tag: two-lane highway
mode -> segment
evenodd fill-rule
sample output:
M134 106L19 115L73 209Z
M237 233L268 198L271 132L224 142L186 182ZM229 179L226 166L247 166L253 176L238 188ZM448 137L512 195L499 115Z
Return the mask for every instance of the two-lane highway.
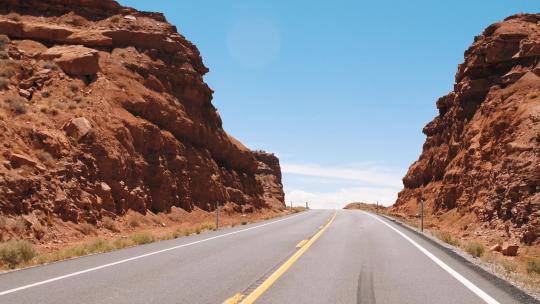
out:
M514 296L423 239L384 219L359 211L338 211L315 210L307 212L250 225L96 255L0 275L0 303L222 303L228 299L231 304L236 300L258 303L521 303Z

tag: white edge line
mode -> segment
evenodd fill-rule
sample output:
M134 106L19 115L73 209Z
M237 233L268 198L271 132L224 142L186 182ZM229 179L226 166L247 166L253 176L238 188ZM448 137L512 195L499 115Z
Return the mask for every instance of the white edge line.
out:
M124 263L143 258L154 255L173 250L201 243L220 238L263 227L269 225L288 220L308 213L307 212L292 216L256 226L240 230L227 233L201 240L196 241L189 243L180 245L149 253L129 258L87 269L42 281L18 287L0 292L0 296L2 296L19 291L30 288L50 283L56 281L68 278L79 275Z
M487 303L492 304L500 304L500 303L470 281L449 266L426 249L417 243L405 234L381 219L367 212L361 211L364 213L377 220L393 230L408 241L429 258L452 276L470 290Z

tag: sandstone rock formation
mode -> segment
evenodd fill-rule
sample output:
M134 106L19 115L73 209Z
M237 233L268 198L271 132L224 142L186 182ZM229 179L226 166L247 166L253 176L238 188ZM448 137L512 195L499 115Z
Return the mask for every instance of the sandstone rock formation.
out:
M465 62L458 67L453 91L435 102L440 114L422 129L427 137L421 156L410 168L403 181L405 187L399 194L394 211L409 214L418 212L418 201L421 197L425 200L429 215L436 218L435 222L460 231L464 236L473 233L478 235L489 234L494 237L512 238L527 244L539 243L540 234L540 14L522 14L509 17L502 22L491 25L479 36L465 53Z
M44 226L52 216L68 221L97 223L104 216L113 217L134 210L142 213L168 211L173 205L189 211L196 207L211 211L217 201L233 212L245 212L258 208L281 208L284 204L279 160L271 154L250 151L223 131L221 119L211 101L213 92L203 80L203 75L208 72L196 47L176 31L176 27L167 23L163 14L139 12L110 0L7 0L0 3L0 208L2 215L32 215Z

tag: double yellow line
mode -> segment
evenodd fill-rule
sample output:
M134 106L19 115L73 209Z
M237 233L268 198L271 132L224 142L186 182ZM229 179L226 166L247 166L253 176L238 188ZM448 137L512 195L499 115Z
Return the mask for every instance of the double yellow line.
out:
M334 220L337 212L335 212L325 225L321 227L319 231L308 240L304 240L297 245L298 250L283 264L273 273L260 285L251 293L244 297L244 295L240 293L230 298L223 303L226 304L252 304L256 300L274 284L296 261L314 244L326 230L330 226Z

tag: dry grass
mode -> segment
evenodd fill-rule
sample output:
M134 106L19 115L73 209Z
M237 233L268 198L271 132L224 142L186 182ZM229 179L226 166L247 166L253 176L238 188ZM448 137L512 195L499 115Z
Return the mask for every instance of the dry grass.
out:
M54 157L49 153L46 151L42 150L38 150L36 153L37 158L44 164L48 167L52 167L56 165L56 161Z
M531 274L535 274L539 275L540 273L540 256L531 259L527 261L526 266L527 273Z
M485 253L485 249L483 245L477 242L470 242L466 244L465 244L464 248L467 253L476 258L480 257Z
M8 225L9 229L18 234L22 234L25 233L27 228L25 222L22 217L15 217Z
M13 269L22 263L26 263L32 259L38 254L33 244L27 241L19 240L11 240L0 245L0 261L9 268Z
M202 231L212 231L216 230L216 227L214 223L206 222L205 222L198 226L198 228Z
M115 23L116 23L120 22L121 18L119 15L115 15L109 18L110 22Z
M68 87L72 93L77 93L80 89L80 87L75 83L70 83L68 86Z
M448 244L454 246L458 247L460 246L460 242L459 240L454 238L450 233L442 231L435 234L439 239Z
M129 226L133 228L138 227L141 225L141 216L135 212L127 217L127 222Z
M4 103L10 111L16 114L24 114L28 111L26 99L23 98L17 95L9 95L5 97L4 98Z
M9 78L10 78L17 74L17 71L21 70L21 65L20 61L16 60L14 60L0 59L0 77Z
M116 223L113 218L107 217L103 217L102 219L102 223L103 227L113 232L118 232L120 231L116 224Z
M135 233L130 236L131 241L136 244L138 245L151 243L155 241L155 236L147 232L137 232L139 233Z
M91 224L87 223L84 223L80 224L75 228L83 234L86 235L97 235L97 230L95 226Z

